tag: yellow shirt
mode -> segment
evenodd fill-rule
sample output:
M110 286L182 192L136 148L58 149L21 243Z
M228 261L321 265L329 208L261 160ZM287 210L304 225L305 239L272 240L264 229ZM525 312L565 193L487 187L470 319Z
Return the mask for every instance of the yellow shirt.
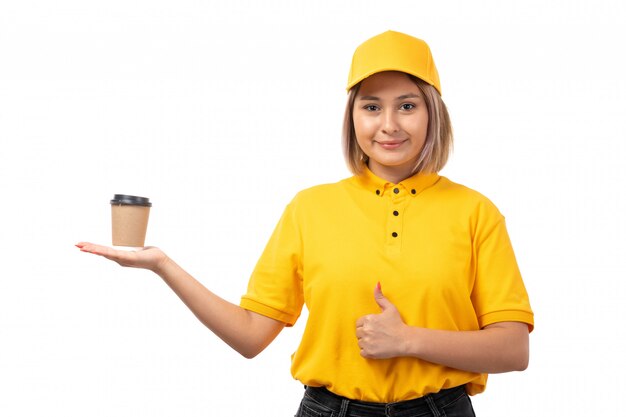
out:
M379 402L390 402L416 398L441 389L466 384L471 395L485 390L487 375L462 371L408 357L379 360L362 358L355 333L357 319L365 314L381 313L373 297L374 286L380 281L385 295L398 309L406 325L448 330L477 330L494 322L517 321L533 326L533 315L502 216L494 205L484 196L436 174L420 174L394 185L367 172L336 183L317 186L298 193L283 214L251 277L246 295L241 300L242 307L292 325L296 322L304 302L310 312L300 345L292 357L292 376L307 386L326 386L332 392L352 399Z

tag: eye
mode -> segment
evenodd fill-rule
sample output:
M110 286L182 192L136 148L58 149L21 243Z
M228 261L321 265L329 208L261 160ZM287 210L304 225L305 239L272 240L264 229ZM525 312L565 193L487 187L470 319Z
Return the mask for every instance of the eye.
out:
M403 110L408 111L414 109L416 106L414 104L410 103L405 103L400 106L400 108Z
M379 108L377 105L372 104L368 104L368 105L363 106L363 109L367 111L374 112L380 109Z

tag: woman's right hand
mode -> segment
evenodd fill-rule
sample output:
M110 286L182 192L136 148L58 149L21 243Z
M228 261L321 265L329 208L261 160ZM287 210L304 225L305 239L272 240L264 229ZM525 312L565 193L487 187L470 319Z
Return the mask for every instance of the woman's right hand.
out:
M245 309L236 304L231 303L221 298L210 291L181 268L162 251L155 247L144 247L137 251L117 250L111 247L82 242L75 245L82 251L98 255L116 262L122 266L148 269L158 274L172 289L203 324L238 352L247 358L252 358L270 344L285 326L285 323Z
M157 273L168 260L167 255L157 247L145 247L135 251L119 250L106 246L98 245L87 242L81 242L76 245L81 251L101 256L113 261L124 267L130 267L147 269Z

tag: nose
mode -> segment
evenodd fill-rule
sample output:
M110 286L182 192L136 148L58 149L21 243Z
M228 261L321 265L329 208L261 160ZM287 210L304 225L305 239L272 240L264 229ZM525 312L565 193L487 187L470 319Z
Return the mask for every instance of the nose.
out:
M390 109L386 109L383 113L381 123L382 121L382 132L391 135L398 132L400 129L397 118L397 116L394 111Z

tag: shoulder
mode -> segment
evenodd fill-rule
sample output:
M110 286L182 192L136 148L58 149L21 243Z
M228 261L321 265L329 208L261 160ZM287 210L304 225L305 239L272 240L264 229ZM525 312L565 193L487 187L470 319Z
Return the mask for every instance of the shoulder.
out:
M441 176L438 181L436 185L437 191L447 193L449 197L464 199L472 201L489 201L489 199L484 195L476 190L461 184L454 182L446 177Z
M454 182L447 178L442 176L433 188L434 199L440 200L442 204L454 206L461 210L466 211L475 215L492 216L498 218L502 217L501 213L493 202L488 197L474 189L458 183Z
M341 180L334 183L326 183L313 186L303 189L296 193L286 208L286 212L295 217L299 223L313 221L320 221L324 218L327 218L337 211L344 211L349 204L350 199L347 198L349 185L349 180Z
M294 197L291 204L306 205L314 203L317 204L326 200L334 199L340 195L344 194L347 187L351 180L350 178L331 183L320 184L306 188L298 192Z

